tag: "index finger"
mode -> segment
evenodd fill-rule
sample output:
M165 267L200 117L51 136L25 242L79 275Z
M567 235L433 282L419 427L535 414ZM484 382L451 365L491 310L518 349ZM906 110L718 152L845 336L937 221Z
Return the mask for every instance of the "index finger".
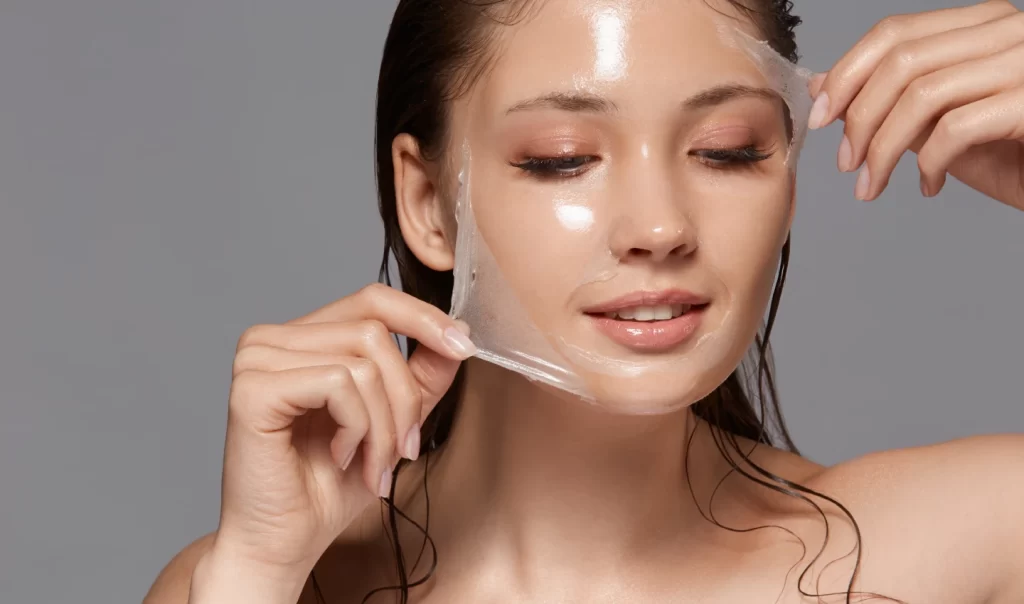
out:
M371 320L380 321L390 332L413 338L425 346L453 360L463 360L471 355L472 349L464 344L464 336L457 322L435 306L384 284L375 283L367 286L356 293L342 298L306 315L287 322L294 325L333 322L351 322Z
M817 91L811 91L817 98L811 113L809 127L813 129L825 127L845 112L884 58L901 43L959 28L970 27L998 19L1016 12L1016 8L1006 0L991 0L972 6L934 10L925 13L894 15L880 21L844 55L827 74Z

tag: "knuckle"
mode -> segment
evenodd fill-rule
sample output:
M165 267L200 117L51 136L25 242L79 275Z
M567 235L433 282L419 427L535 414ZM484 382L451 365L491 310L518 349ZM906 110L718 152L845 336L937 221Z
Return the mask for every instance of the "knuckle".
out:
M380 369L374 362L367 360L361 360L354 363L354 366L350 369L353 376L356 381L373 386L381 386L383 382L382 374Z
M237 342L236 351L237 352L260 341L260 339L268 326L262 324L258 324L249 327L243 331Z
M358 297L363 298L372 303L381 299L385 294L386 286L380 283L375 282L366 285L357 292Z
M904 96L911 109L915 113L925 109L931 104L936 88L931 78L926 76L914 80L908 86Z
M918 60L920 56L916 45L912 42L899 43L888 55L891 61L891 65L896 74L904 74L911 71Z
M255 344L251 345L247 345L239 349L234 357L232 369L232 376L237 376L247 371L264 369L265 362L261 362L261 360L268 349L264 345Z
M376 320L366 320L361 323L360 328L363 337L369 344L379 345L390 338L390 332L386 326L381 322Z
M879 21L873 28L873 34L878 37L887 40L897 38L901 34L905 27L905 16L901 15L890 15Z
M326 380L332 391L339 395L343 398L349 394L355 385L354 377L350 369L344 365L331 365L324 368Z

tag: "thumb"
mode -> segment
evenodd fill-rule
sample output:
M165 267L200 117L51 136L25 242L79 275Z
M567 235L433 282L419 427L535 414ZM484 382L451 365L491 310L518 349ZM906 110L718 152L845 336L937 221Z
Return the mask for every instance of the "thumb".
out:
M445 356L423 345L418 345L409 359L408 366L421 391L421 422L430 412L450 387L460 366L462 361ZM461 321L455 321L456 329L447 330L444 337L450 349L462 352L465 359L477 353L476 347L469 338L469 326Z

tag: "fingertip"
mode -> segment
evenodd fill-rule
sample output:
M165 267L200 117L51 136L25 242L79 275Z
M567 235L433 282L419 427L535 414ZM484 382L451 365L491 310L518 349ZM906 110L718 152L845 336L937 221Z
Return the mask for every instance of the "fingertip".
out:
M451 353L459 360L464 360L473 356L477 353L477 349L474 343L468 338L468 331L469 327L464 322L460 327L456 321L456 326L445 329L443 337L446 346Z
M808 125L809 129L814 130L821 128L827 125L832 121L829 119L830 111L830 99L827 91L823 91L816 97L808 119Z

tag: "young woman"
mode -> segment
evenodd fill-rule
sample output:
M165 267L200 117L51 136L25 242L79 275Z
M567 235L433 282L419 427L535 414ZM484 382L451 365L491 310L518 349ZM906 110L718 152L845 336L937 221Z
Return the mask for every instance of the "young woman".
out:
M777 414L767 343L784 279L795 194L785 152L790 132L781 102L738 85L762 76L715 32L724 17L792 61L796 56L790 1L766 0L400 0L385 48L378 90L377 155L381 211L404 291L375 284L288 324L253 326L239 340L230 398L220 526L172 560L145 600L151 604L378 602L739 602L894 601L930 603L1024 603L1024 437L1005 434L869 455L827 469L800 457ZM886 18L811 86L811 129L844 120L839 169L860 171L855 196L875 200L904 152L917 153L923 195L936 195L948 173L998 201L1024 210L1024 16L1007 1ZM468 139L484 159L474 178L476 219L505 229L491 249L517 291L539 327L629 358L695 356L700 371L666 383L617 382L620 407L631 405L629 392L656 394L663 413L618 413L596 408L476 358L467 325L449 319L456 228L454 217L459 146ZM561 277L580 268L555 252L564 244L544 220L527 206L552 199L556 190L583 198L606 193L631 220L617 222L608 249L621 272L658 287L606 318L638 336L600 339L588 310L636 291L571 290ZM662 292L694 291L693 334L648 346L660 320L644 325L642 304L676 303ZM594 15L612 18L627 60L619 69L595 69ZM751 346L758 360L753 381L738 368ZM705 357L693 342L714 335L723 347ZM391 335L409 336L411 352L405 359Z

